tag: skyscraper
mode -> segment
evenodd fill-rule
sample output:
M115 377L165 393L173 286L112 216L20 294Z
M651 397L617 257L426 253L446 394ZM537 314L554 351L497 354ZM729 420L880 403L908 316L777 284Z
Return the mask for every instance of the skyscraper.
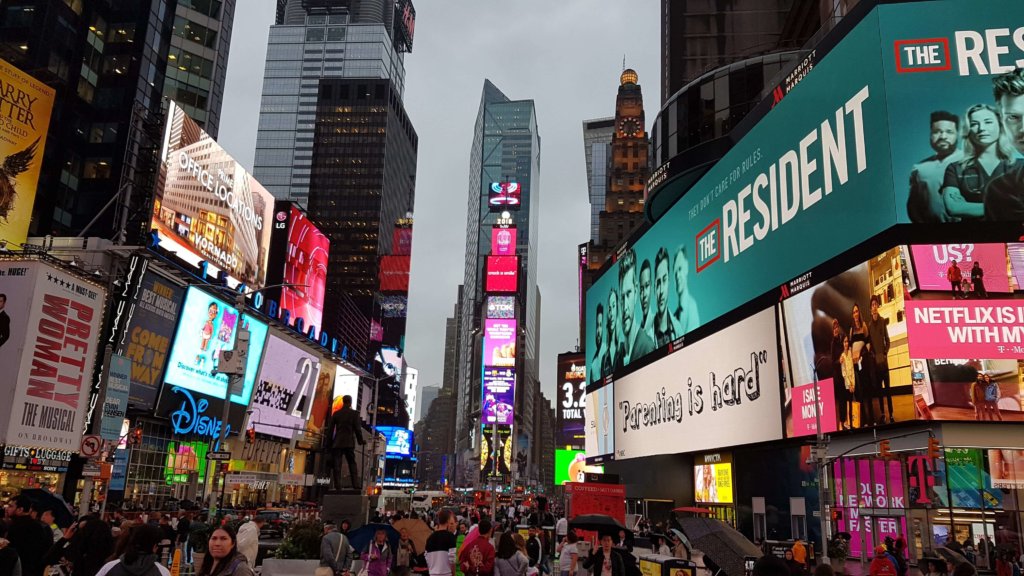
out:
M404 52L410 51L415 13L409 0L290 0L278 2L277 19L270 32L254 169L254 174L276 198L290 199L307 207L331 241L323 328L337 335L357 361L369 359L380 345L401 346L404 335L404 306L394 298L404 299L407 289L418 137L404 108ZM385 294L390 298L386 315L382 303Z
M404 92L404 56L396 41L394 5L382 0L288 0L278 3L276 24L270 28L253 174L276 198L293 200L305 207L309 199L318 100L321 78L391 80L398 101Z
M591 207L590 230L590 240L596 242L599 237L600 214L604 209L608 183L607 179L610 154L610 146L615 129L615 117L583 120L583 137L588 189L588 196Z
M424 386L420 388L418 403L415 416L417 421L421 420L429 411L431 405L435 399L437 399L441 392L441 388L438 386Z
M179 99L214 136L219 116L235 0L183 0L163 2L119 2L112 0L41 0L33 2L4 2L0 11L0 57L57 91L29 231L29 235L77 235L96 219L87 233L139 242L147 228L158 150L161 140L166 99Z
M514 426L520 426L518 431L533 435L533 394L539 383L538 369L539 341L539 292L537 285L538 198L540 143L533 100L511 100L489 81L485 79L470 156L469 200L459 348L458 400L456 438L460 470L457 480L462 483L475 481L479 467L475 465L480 450L481 395L486 298L490 288L504 290L514 303L514 334L504 334L512 341L513 359L503 358L506 367L515 370ZM508 242L514 237L514 254L495 257L494 251L503 238ZM488 278L510 280L512 285L486 286L484 280Z

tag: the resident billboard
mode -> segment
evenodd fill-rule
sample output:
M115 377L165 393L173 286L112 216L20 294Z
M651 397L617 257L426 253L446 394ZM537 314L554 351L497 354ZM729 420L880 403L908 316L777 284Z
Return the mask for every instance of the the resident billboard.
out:
M556 417L555 444L557 448L580 450L585 449L585 436L586 376L585 358L582 353L563 353L557 356L556 399Z
M0 433L7 448L20 447L60 451L78 451L83 431L83 419L87 408L106 297L105 288L41 261L0 261L0 365L9 376L0 390Z
M291 438L299 431L303 431L312 405L320 369L321 357L286 341L275 335L270 335L267 341L265 357L252 396L250 423L254 425L256 432L284 438Z
M168 386L176 386L218 399L224 399L228 390L228 376L223 374L212 374L222 350L233 350L238 329L244 324L249 330L250 340L248 356L241 394L231 394L231 402L248 406L268 331L268 325L240 312L220 298L191 286L186 296L167 368L165 381Z
M19 245L25 242L32 214L38 179L43 159L55 91L48 86L0 58L0 156L0 239Z
M614 382L614 451L616 460L683 451L704 450L783 438L778 410L780 390L775 310L768 309L624 377ZM682 443L670 446L664 442L664 438L682 438Z
M278 200L275 205L267 285L285 284L281 288L275 289L281 308L290 311L290 319L303 318L304 327L321 326L323 312L330 241L299 207L291 202Z
M233 280L257 289L265 285L274 206L273 196L172 101L169 106L161 156L161 163L152 216L151 227L157 232L160 246L193 265L206 261L210 272L225 271Z

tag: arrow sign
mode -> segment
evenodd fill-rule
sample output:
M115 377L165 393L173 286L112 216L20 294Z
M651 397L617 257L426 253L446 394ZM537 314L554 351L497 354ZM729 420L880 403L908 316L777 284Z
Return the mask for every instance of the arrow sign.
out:
M231 456L230 452L222 452L211 452L207 453L207 460L223 461L231 460Z

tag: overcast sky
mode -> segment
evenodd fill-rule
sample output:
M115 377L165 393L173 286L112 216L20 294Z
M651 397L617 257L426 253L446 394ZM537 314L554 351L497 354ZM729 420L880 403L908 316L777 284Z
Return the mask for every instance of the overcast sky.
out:
M540 184L531 191L541 199L538 282L542 293L541 352L540 373L544 394L554 399L556 354L575 348L578 339L576 246L589 239L589 209L582 135L582 120L612 116L622 61L637 71L644 91L648 128L657 114L660 94L659 1L623 2L612 0L414 0L418 18L412 54L407 54L405 106L419 136L414 237L406 354L407 362L419 369L420 386L441 384L446 317L452 314L457 288L463 278L470 146L484 79L488 78L511 99L533 99L536 104L541 142ZM247 0L237 3L220 130L220 143L251 171L254 153L268 31L274 20L274 0Z

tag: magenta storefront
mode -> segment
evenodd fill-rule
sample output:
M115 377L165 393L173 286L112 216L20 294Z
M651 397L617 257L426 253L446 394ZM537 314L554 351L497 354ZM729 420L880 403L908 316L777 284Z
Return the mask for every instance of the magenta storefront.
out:
M850 546L850 558L871 557L872 549L887 537L906 537L907 529L905 482L903 474L903 466L901 460L886 460L863 458L845 458L833 463L835 503L837 510L836 524L839 532L847 532L851 535Z

